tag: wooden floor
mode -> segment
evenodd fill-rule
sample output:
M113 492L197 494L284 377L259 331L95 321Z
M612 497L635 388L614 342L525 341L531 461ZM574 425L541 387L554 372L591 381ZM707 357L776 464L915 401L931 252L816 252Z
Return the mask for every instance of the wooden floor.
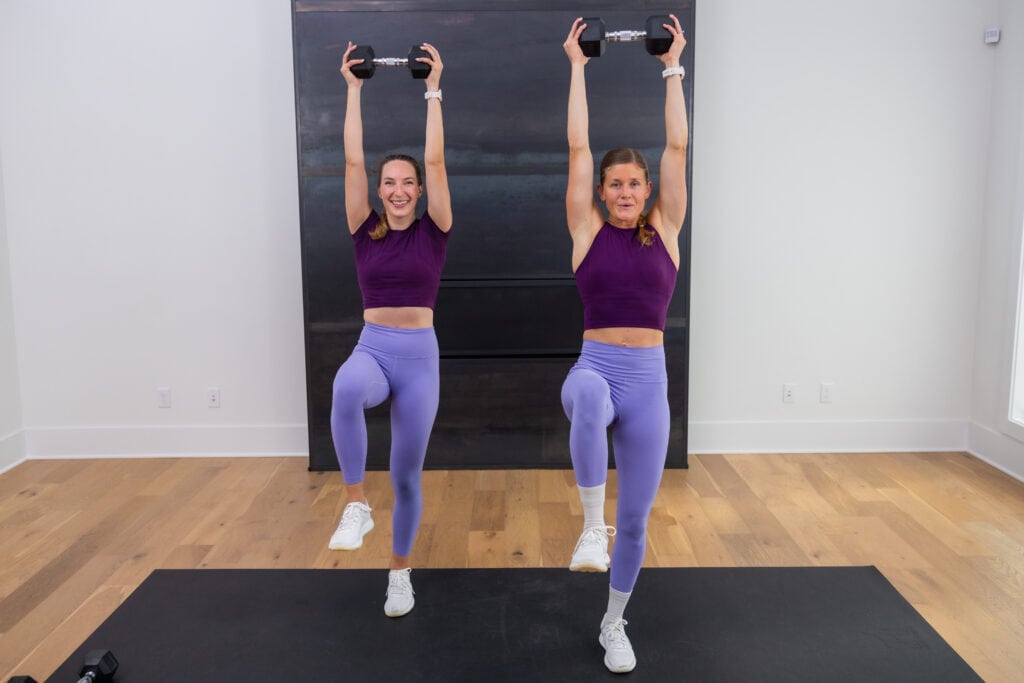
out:
M764 566L875 565L951 645L987 682L1021 681L1024 669L1024 485L966 454L895 454L690 456L691 469L667 471L651 516L645 566ZM305 458L28 461L0 477L0 680L22 673L43 681L155 568L385 568L389 559L392 495L386 473L371 473L366 482L377 526L358 552L327 551L326 544L345 501L340 473L308 473ZM414 567L566 567L583 519L571 471L522 471L435 471L424 473L424 518L412 558ZM608 522L614 523L615 473L609 481Z

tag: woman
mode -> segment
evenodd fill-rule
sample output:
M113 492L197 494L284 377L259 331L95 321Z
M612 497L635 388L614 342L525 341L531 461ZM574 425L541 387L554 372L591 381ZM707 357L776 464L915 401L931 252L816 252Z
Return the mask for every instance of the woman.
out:
M562 386L562 404L571 422L570 451L584 513L584 530L573 553L570 570L606 572L611 564L609 600L598 638L605 651L604 664L615 673L631 671L637 662L625 630L624 611L644 558L647 520L659 485L667 453L669 422L663 332L680 260L678 240L688 206L685 179L688 132L679 58L686 43L678 19L671 14L672 24L663 24L674 37L670 49L658 58L664 63L666 143L660 166L661 189L649 212L643 212L653 189L646 162L638 151L624 148L608 151L601 164L597 193L607 212L606 219L593 197L594 164L589 142L584 68L588 61L578 43L586 24L576 19L563 46L572 66L568 108L569 175L566 199L567 222L573 245L572 263L584 308L584 339L581 355ZM619 490L616 529L605 525L603 513L608 460L606 430L611 424ZM607 552L609 535L616 537L611 559Z
M350 69L364 60L349 58L356 45L349 43L340 70L347 84L347 104L344 126L346 216L353 239L357 274L364 304L364 326L357 345L334 379L331 419L332 435L347 491L347 504L328 546L332 549L354 550L362 545L362 537L374 527L364 488L367 436L364 410L391 398L391 431L390 473L395 495L393 522L393 547L385 611L390 618L408 614L414 604L409 557L422 512L420 483L426 449L438 405L439 385L439 354L432 318L453 217L444 157L440 81L443 66L437 49L425 42L422 47L430 56L416 59L432 68L426 79L426 135L423 170L415 159L404 155L389 155L380 162L376 192L384 207L379 215L371 206L362 143L361 90L363 83ZM417 219L414 209L424 190L424 176L428 197L426 212Z

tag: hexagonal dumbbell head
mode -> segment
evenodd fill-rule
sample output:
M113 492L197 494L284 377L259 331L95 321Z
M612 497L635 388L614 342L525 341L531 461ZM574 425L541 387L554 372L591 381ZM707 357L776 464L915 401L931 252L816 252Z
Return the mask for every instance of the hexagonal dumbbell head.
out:
M646 20L645 29L645 47L647 52L652 55L660 55L666 53L669 49L673 40L673 35L662 24L672 25L671 17L667 15L655 15L650 17Z
M111 681L118 668L119 664L111 651L107 650L94 650L87 653L80 671L79 676L90 681L105 682Z
M429 75L431 68L429 64L416 61L417 58L425 57L429 58L430 54L418 45L415 45L410 48L408 55L408 67L414 79L424 79Z
M375 72L376 66L374 63L375 54L373 48L368 45L359 45L354 49L350 55L350 59L363 59L363 63L351 66L351 71L357 78L364 79L372 78Z
M584 55L588 57L600 57L604 53L607 44L605 37L606 32L605 25L602 19L595 17L586 17L582 19L586 27L580 36L579 41L580 46Z

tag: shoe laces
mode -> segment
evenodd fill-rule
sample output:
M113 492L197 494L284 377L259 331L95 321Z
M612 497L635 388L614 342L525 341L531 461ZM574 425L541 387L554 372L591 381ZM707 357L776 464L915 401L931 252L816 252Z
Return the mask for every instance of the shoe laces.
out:
M414 594L410 580L411 568L407 568L402 570L391 570L389 573L389 583L386 595L388 596L397 595Z
M603 628L607 649L625 650L630 649L630 644L628 638L625 633L625 627L628 622L624 619L620 619L607 623Z
M585 528L579 539L574 552L582 546L597 543L607 545L607 538L615 535L616 531L615 527L609 526L593 526Z
M363 511L360 503L349 503L345 508L339 526L339 530L349 530L360 525Z

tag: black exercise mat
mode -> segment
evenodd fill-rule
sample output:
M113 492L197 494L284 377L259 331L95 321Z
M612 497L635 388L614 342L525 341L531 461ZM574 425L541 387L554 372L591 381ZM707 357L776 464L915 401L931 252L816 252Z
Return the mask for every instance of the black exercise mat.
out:
M91 649L111 649L121 663L115 680L124 683L187 681L191 683L379 681L585 681L617 678L605 669L597 635L607 598L608 575L572 573L564 569L455 569L413 570L416 606L407 616L393 620L382 613L388 572L380 570L158 570L153 573L47 681L54 683L74 682L84 654ZM628 678L633 681L833 681L977 681L981 680L874 567L827 567L823 568L705 568L643 569L625 616L639 666Z

